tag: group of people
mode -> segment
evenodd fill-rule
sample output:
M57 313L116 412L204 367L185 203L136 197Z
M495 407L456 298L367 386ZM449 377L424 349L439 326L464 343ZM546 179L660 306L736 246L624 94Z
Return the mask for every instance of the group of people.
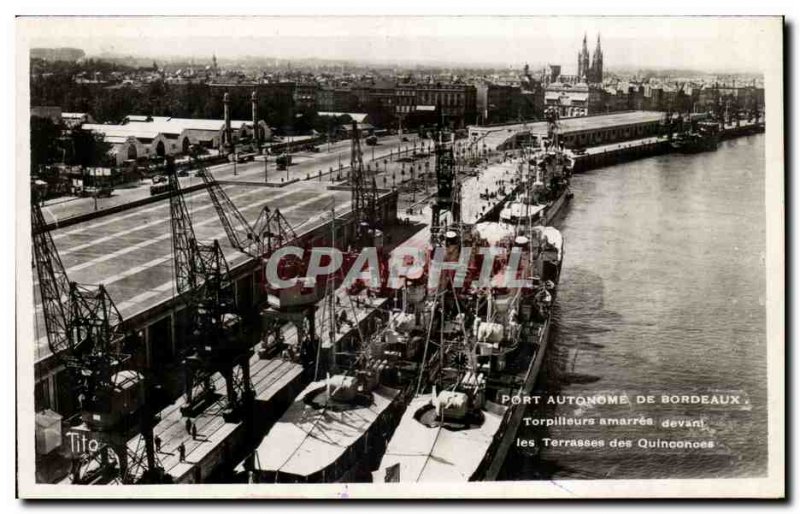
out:
M185 427L187 434L191 435L193 440L197 440L198 436L197 425L187 416L185 420ZM186 447L184 442L181 442L177 449L179 457L179 462L186 462ZM161 453L162 440L158 435L154 435L154 444L156 453Z

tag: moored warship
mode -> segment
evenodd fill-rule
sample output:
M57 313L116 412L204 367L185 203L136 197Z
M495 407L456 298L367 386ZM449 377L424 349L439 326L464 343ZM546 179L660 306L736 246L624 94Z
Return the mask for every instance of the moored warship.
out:
M512 198L499 213L500 221L513 224L550 224L567 201L572 198L570 183L574 163L572 159L563 149L559 140L559 129L557 112L551 110L547 112L548 128L548 137L542 142L540 147L523 149L523 158L520 160L518 174L520 186Z
M489 281L482 281L458 288L453 281L439 288L435 296L437 317L432 319L425 352L431 347L432 359L422 358L423 366L414 396L388 445L380 465L372 475L375 482L467 481L495 479L521 422L524 407L512 397L531 393L539 373L549 338L551 311L559 282L564 248L563 238L557 229L542 225L553 219L569 196L570 163L558 143L556 117L552 116L553 134L542 151L526 159L530 169L517 189L517 198L501 210L500 221L482 221L473 225L453 224L439 241L450 261L460 261L461 253L473 249L490 249L506 256L486 267L481 262L466 273L474 279L476 269L491 269Z
M251 455L239 468L242 478L257 483L292 482L343 482L368 481L385 453L384 461L427 440L407 418L420 425L423 432L441 425L473 445L472 437L486 443L476 468L481 478L495 475L506 454L511 437L519 424L521 411L503 405L502 397L531 389L541 363L549 329L549 310L559 278L563 245L558 230L540 225L556 214L567 199L571 164L557 144L557 133L542 149L521 158L519 189L510 207L519 213L495 222L484 221L471 225L459 223L459 183L453 167L453 142L440 133L436 150L439 191L431 225L431 239L424 252L427 260L420 274L402 277L404 286L380 305L387 314L385 324L346 348L341 346L332 350L338 362L317 373ZM453 260L464 245L521 252L522 268L517 275L531 283L524 287L448 289L449 281L433 290L428 282L432 256L440 247ZM498 280L505 273L502 259L494 265ZM479 456L472 450L459 453L464 457ZM415 440L407 445L406 434ZM404 478L413 472L401 472Z
M416 392L390 442L379 468L372 476L376 482L493 480L498 472L520 423L524 407L509 401L512 396L526 394L532 390L544 357L550 326L550 308L555 297L563 255L563 240L556 228L538 226L516 231L506 224L486 222L474 226L461 237L450 231L451 240L446 243L448 250L457 253L460 244L488 244L495 249L504 248L521 255L518 277L528 281L527 286L472 289L467 291L443 290L437 296L439 317L432 322L431 338L426 345L436 349L433 359L422 360L428 366L422 372ZM507 273L505 265L499 265L493 279Z

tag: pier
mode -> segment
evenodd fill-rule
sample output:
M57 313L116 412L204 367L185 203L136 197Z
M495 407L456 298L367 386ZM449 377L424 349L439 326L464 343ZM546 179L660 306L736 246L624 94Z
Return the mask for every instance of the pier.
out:
M669 137L665 134L663 125L665 113L650 111L630 111L626 112L563 119L559 120L559 137L574 161L573 172L582 172L596 168L667 153L673 151ZM469 126L469 137L474 144L492 151L512 151L524 144L539 144L547 135L546 122L533 122L488 126ZM720 127L719 138L723 140L765 131L763 120L757 122L747 121L726 124Z

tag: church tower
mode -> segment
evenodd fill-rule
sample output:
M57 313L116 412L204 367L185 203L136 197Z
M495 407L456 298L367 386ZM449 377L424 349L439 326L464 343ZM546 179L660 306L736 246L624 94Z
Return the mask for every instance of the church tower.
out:
M589 81L595 83L603 83L603 56L600 39L600 34L598 33L596 46L592 60L590 76Z
M591 71L589 66L590 64L590 60L589 53L587 45L587 38L586 33L584 35L582 49L578 56L578 81L587 81L589 77Z

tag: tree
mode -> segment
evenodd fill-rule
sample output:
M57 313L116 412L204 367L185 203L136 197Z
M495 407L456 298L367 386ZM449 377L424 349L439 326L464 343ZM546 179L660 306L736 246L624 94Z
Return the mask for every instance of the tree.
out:
M112 146L105 141L103 136L92 132L80 129L74 129L70 135L74 151L69 164L78 165L85 167L97 166L105 164L108 159L108 153Z
M41 166L45 166L56 162L61 156L61 150L59 146L59 139L61 131L60 126L48 118L30 117L30 124L31 171L31 174L38 174Z

